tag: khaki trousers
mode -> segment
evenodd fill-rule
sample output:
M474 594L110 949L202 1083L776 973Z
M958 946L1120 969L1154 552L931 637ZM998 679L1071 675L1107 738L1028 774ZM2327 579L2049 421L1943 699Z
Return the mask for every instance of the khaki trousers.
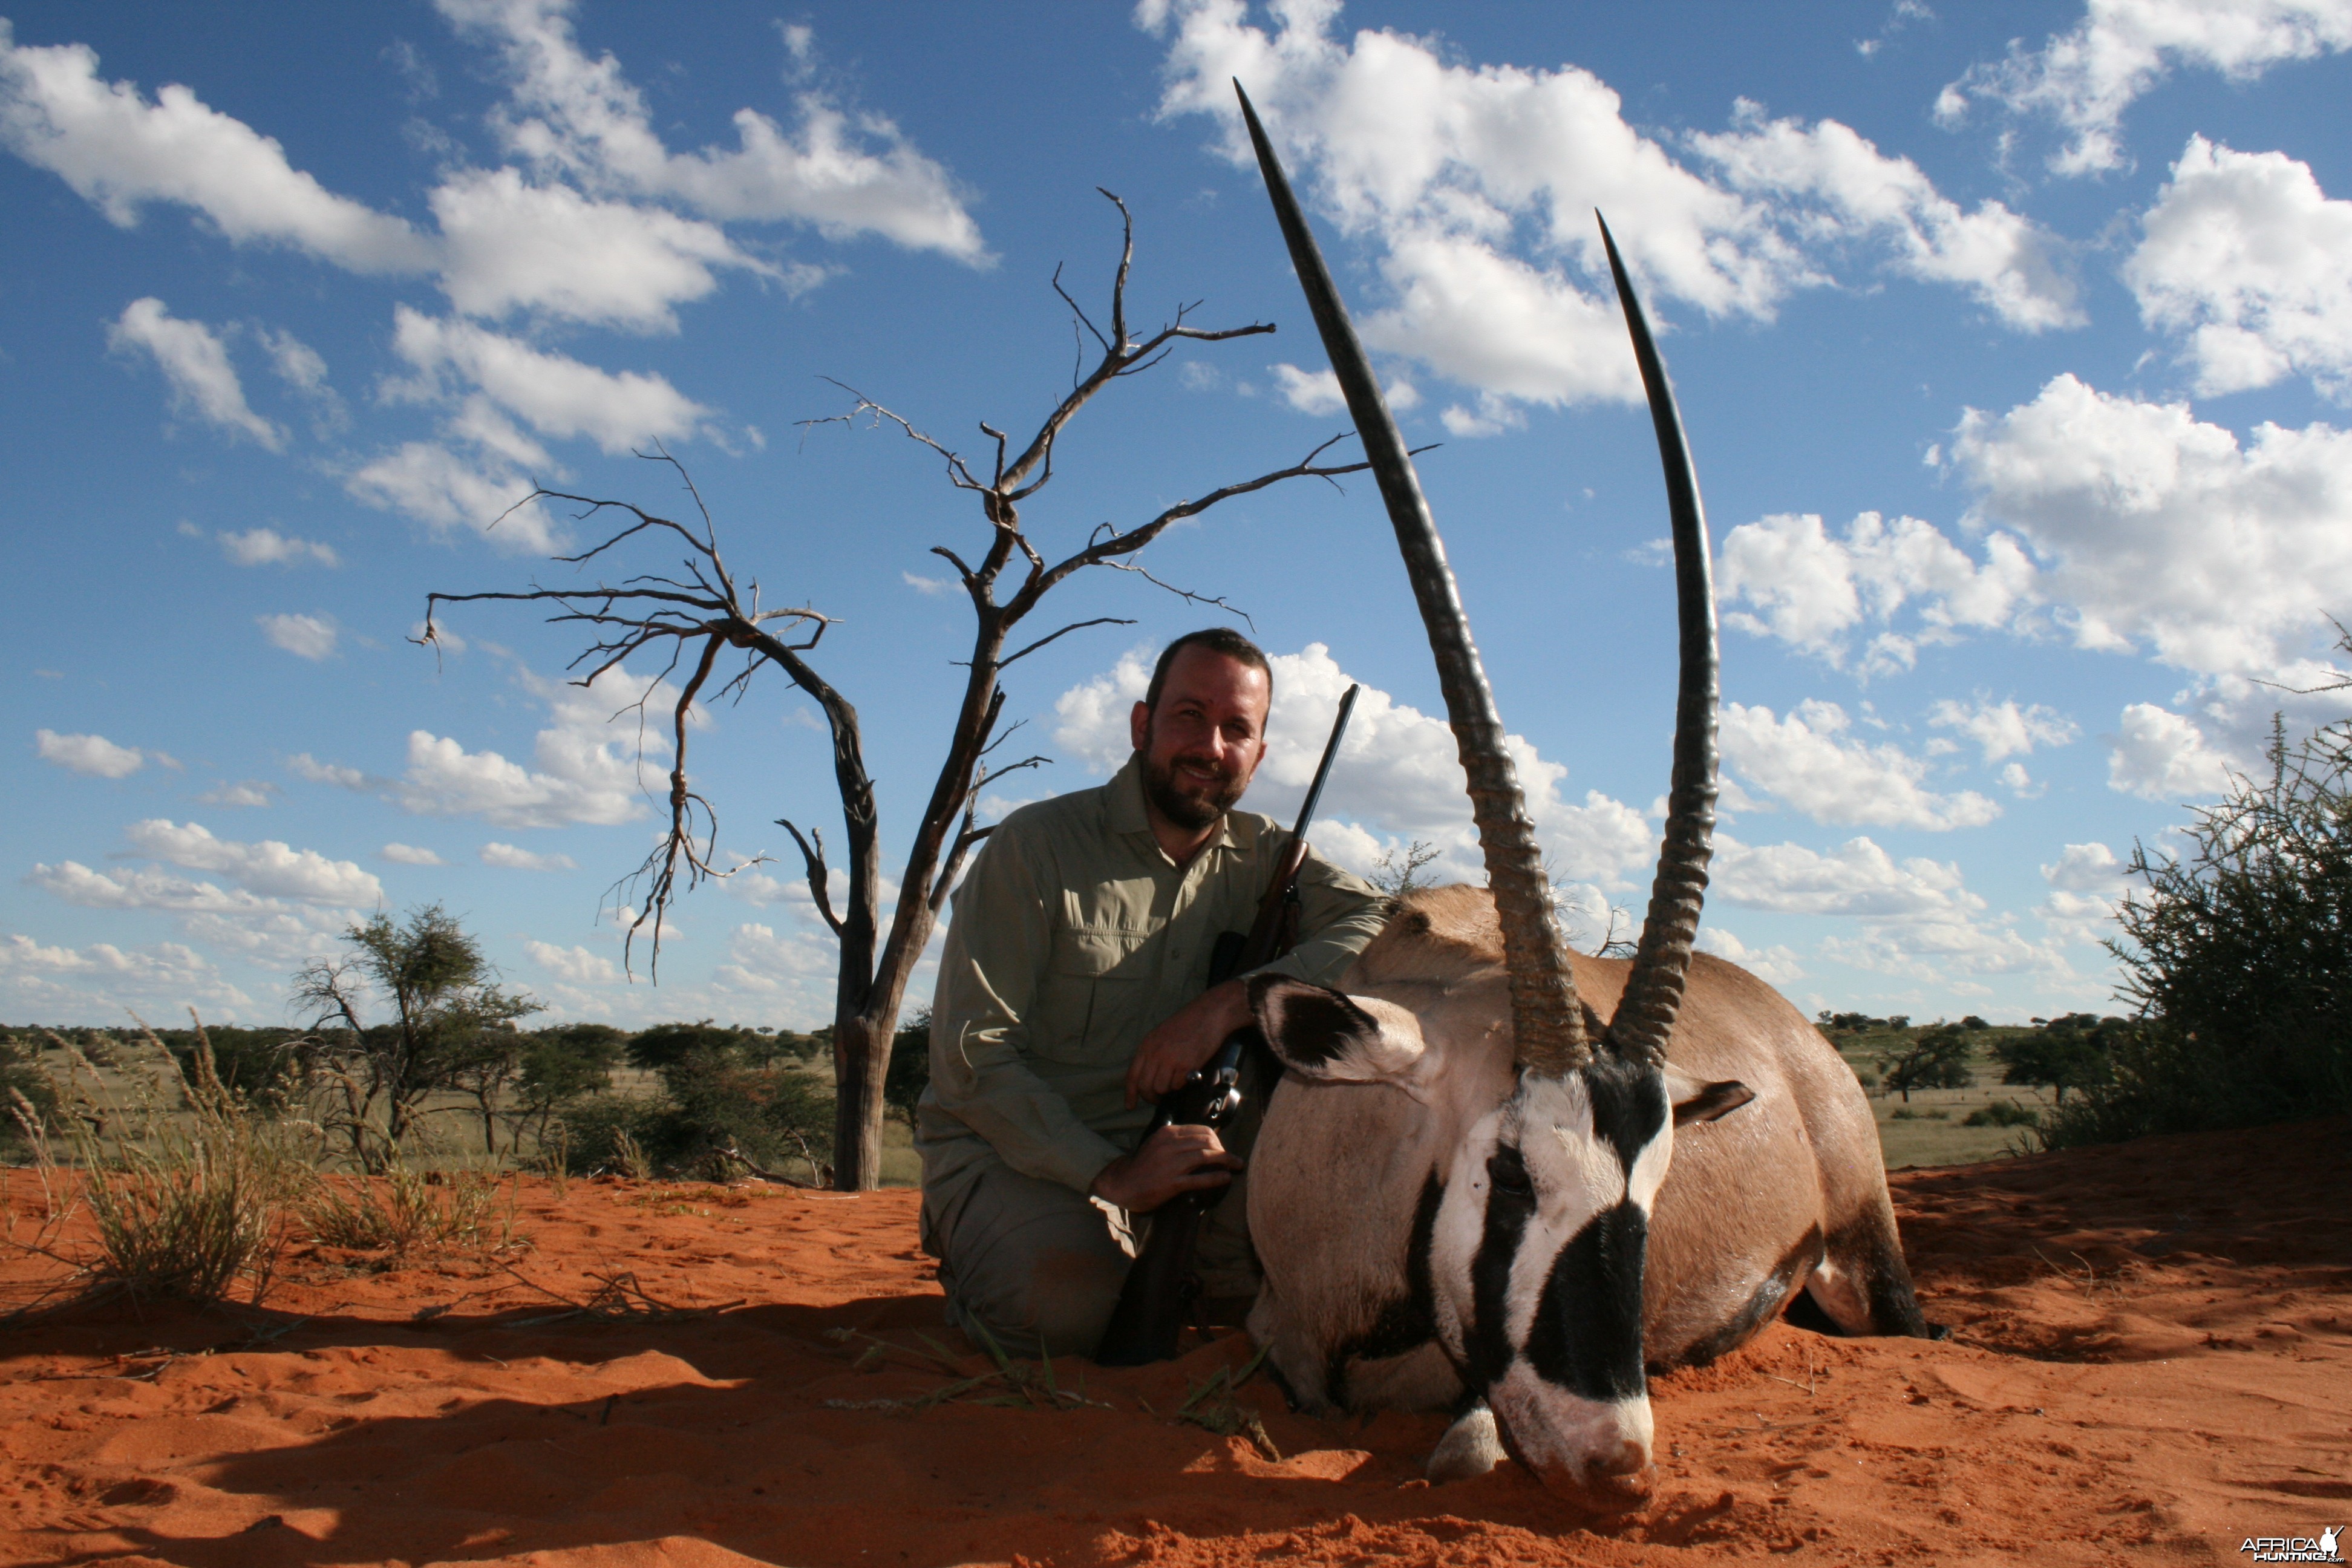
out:
M941 1213L926 1193L921 1226L925 1249L938 1258L949 1322L979 1344L982 1328L1008 1354L1091 1357L1108 1326L1129 1264L1149 1232L1150 1215L1131 1215L1059 1184L1024 1175L992 1157ZM1202 1226L1194 1264L1206 1297L1251 1297L1258 1289L1259 1274L1246 1230L1246 1173L1236 1176ZM1262 1112L1263 1094L1251 1094L1223 1142L1246 1161Z

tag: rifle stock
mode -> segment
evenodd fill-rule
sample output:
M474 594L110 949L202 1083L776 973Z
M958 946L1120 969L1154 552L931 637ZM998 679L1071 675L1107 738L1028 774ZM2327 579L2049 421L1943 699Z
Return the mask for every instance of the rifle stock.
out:
M1181 1194L1151 1213L1150 1228L1123 1283L1115 1310L1094 1358L1099 1365L1142 1365L1173 1357L1192 1295L1192 1266L1202 1220L1231 1189L1223 1187ZM1288 847L1259 905L1249 933L1222 932L1213 951L1210 986L1260 967L1286 952L1298 938L1299 900L1296 883L1307 850L1306 836L1360 690L1352 685L1341 700L1334 725ZM1229 1126L1240 1110L1242 1066L1252 1049L1270 1055L1255 1026L1231 1035L1213 1059L1160 1102L1145 1140L1169 1125Z

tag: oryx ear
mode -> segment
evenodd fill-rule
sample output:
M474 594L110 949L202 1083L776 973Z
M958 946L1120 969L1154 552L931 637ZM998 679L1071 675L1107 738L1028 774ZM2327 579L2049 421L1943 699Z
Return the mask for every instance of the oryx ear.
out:
M1756 1091L1739 1080L1700 1081L1670 1067L1665 1072L1666 1087L1672 1102L1675 1125L1678 1128L1692 1122L1715 1121L1756 1099Z
M1425 1046L1415 1016L1405 1009L1376 998L1357 997L1281 975L1259 974L1248 982L1251 1009L1266 1041L1286 1068L1318 1081L1390 1082L1408 1077L1422 1059Z

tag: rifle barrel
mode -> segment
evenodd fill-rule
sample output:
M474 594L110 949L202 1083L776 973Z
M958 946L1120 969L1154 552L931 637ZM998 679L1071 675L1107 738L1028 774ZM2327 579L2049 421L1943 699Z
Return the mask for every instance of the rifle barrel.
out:
M1360 689L1360 684L1351 684L1340 700L1334 724L1305 800L1294 831L1294 838L1303 839L1314 816L1333 765Z

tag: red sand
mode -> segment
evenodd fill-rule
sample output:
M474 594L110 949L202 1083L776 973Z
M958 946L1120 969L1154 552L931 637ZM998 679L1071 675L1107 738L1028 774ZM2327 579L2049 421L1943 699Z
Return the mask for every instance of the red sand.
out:
M1835 1341L1778 1325L1734 1358L1654 1384L1660 1468L1646 1507L1610 1517L1548 1494L1519 1470L1433 1489L1419 1475L1441 1419L1395 1415L1331 1424L1292 1416L1262 1378L1240 1391L1285 1458L1163 1415L1214 1369L1247 1359L1237 1336L1140 1373L1058 1366L1057 1377L1111 1407L1055 1411L958 1404L892 1408L947 1383L916 1335L949 1341L906 1191L860 1196L604 1182L523 1184L518 1221L529 1245L494 1258L456 1253L391 1270L319 1248L290 1252L266 1309L81 1308L0 1337L0 1560L11 1563L307 1564L461 1562L581 1565L1079 1563L1677 1563L1770 1554L1819 1562L2237 1563L2247 1535L2309 1535L2352 1518L2352 1125L2341 1120L1898 1175L1905 1235L1931 1316L1955 1325L1950 1342ZM574 1300L624 1269L659 1301L726 1310L659 1322L535 1321L562 1309L506 1265ZM0 1258L0 1282L19 1300L53 1264ZM857 1362L868 1343L827 1339L848 1328L909 1348ZM38 1190L16 1172L5 1196L28 1215Z

